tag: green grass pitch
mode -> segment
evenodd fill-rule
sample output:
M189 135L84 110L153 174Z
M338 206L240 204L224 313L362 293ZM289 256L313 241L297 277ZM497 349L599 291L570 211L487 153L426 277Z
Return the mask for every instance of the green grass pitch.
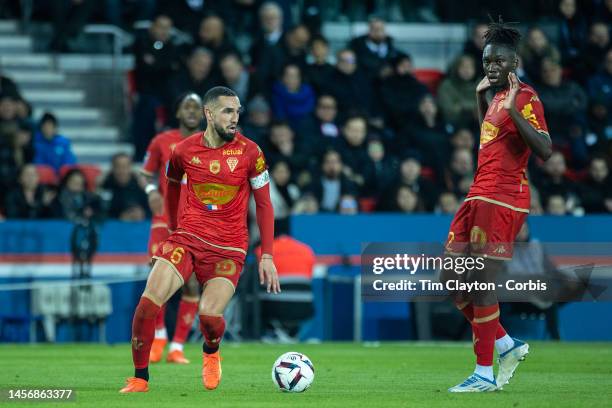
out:
M185 355L193 361L189 366L179 366L162 363L151 366L150 392L143 394L119 395L118 391L132 371L130 347L127 343L113 346L93 345L0 345L0 388L74 388L78 399L66 406L110 407L203 407L208 408L231 407L424 407L517 407L589 407L612 406L612 344L598 343L549 343L533 342L527 360L522 363L510 384L502 391L487 394L451 395L445 390L464 379L472 370L474 361L470 343L383 343L379 345L336 343L285 345L269 345L250 343L223 345L223 378L219 388L212 392L203 389L200 376L201 364L198 344L188 344ZM278 356L287 351L298 351L307 354L315 364L315 380L313 386L302 395L277 392L271 380L271 365ZM8 407L42 406L50 403L16 403L0 403Z

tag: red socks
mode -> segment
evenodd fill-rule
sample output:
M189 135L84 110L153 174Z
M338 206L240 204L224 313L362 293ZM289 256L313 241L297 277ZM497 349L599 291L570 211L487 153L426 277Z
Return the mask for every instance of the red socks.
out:
M134 314L132 328L132 350L133 360L135 368L140 369L148 367L150 355L151 346L154 338L156 318L161 308L146 297L141 297Z
M474 311L472 303L467 303L460 303L462 304L457 303L455 304L458 310L462 312L468 321L473 325ZM503 337L507 334L503 326L499 323L496 331L495 340L499 339Z
M221 315L216 315L200 314L200 329L205 339L204 348L213 353L218 349L220 341L222 340L225 329L225 318Z
M194 318L197 311L199 302L197 300L194 302L183 300L181 299L178 310L177 319L174 335L172 341L176 343L185 343L188 335L193 324Z
M155 324L155 329L158 330L166 328L165 323L165 318L166 304L165 304L163 305L162 305L158 314L156 317Z
M489 306L474 306L473 309L474 318L472 324L475 336L474 343L474 350L477 357L477 364L483 366L492 366L493 362L493 357L496 335L499 324L499 306L496 304Z

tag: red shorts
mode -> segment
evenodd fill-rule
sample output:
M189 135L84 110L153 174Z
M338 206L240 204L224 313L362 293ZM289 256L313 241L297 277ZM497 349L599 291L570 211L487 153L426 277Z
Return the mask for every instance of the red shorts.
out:
M154 258L165 262L172 266L176 273L182 277L183 282L187 282L194 272L199 283L203 285L213 279L224 279L236 287L243 267L246 254L240 249L230 249L207 242L192 234L178 231L171 234L165 242L158 248Z
M170 231L168 230L167 221L165 216L154 215L152 219L149 242L148 245L148 252L150 257L154 256L159 247L170 235Z
M446 251L451 254L470 254L495 259L508 260L512 258L514 241L528 214L525 212L519 211L500 205L477 199L471 200L467 199L458 210L451 224L446 244Z

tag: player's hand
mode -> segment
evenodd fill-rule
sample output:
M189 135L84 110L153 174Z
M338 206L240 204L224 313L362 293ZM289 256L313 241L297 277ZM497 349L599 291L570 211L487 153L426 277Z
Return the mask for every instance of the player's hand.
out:
M509 89L508 94L505 99L503 104L503 108L507 110L515 109L515 104L516 96L519 90L519 81L515 73L509 73L508 77L509 85Z
M158 190L154 190L149 193L148 198L148 202L151 210L154 215L162 215L163 213L163 199L161 195Z
M476 92L478 93L482 93L489 89L491 86L489 79L485 76L478 84L476 88Z
M259 272L260 284L262 285L267 284L267 292L280 293L281 289L276 268L273 262L272 258L262 258L259 264Z

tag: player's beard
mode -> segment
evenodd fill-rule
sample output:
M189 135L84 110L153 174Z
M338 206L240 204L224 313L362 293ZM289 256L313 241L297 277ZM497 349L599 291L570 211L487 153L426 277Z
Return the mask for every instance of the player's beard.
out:
M214 127L216 132L219 136L220 138L226 142L230 142L234 139L235 135L235 133L237 130L233 132L227 132L221 127L215 124Z

